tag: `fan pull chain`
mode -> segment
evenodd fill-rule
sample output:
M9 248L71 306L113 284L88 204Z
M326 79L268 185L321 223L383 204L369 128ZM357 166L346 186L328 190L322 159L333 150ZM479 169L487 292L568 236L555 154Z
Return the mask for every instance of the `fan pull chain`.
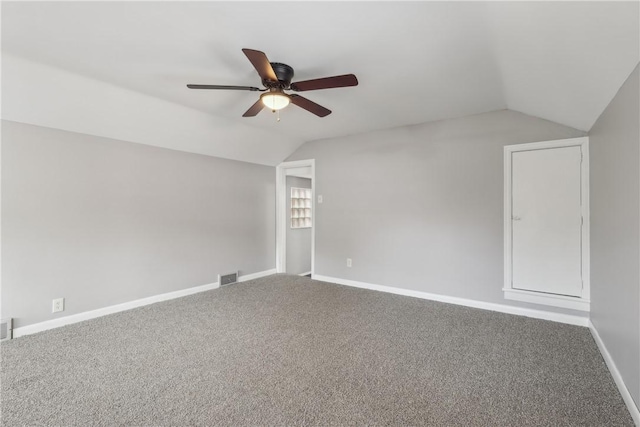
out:
M277 116L277 120L275 121L280 122L279 110L276 111Z

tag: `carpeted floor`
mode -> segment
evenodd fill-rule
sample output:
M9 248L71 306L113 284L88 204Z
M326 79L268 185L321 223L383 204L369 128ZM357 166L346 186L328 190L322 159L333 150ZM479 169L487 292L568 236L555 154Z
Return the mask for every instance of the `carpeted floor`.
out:
M557 426L633 426L633 422L588 330L584 328L313 281L307 277L277 275L156 304L9 341L1 344L1 412L3 426L24 425L88 426L92 425L151 426L217 425L241 426L304 425Z

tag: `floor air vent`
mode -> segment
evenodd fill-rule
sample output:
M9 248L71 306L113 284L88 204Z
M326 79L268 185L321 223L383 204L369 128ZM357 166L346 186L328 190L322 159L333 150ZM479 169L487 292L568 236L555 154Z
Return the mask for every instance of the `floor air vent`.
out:
M4 341L7 340L12 339L12 319L10 318L8 319L1 319L0 322L0 341Z
M232 284L237 283L238 279L238 271L222 275L218 275L218 282L220 286L224 286Z

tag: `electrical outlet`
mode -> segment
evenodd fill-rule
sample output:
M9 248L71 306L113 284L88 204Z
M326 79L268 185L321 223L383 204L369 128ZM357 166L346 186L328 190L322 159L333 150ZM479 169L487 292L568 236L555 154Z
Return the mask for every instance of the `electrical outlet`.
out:
M351 258L347 258L346 263L347 267L352 267L352 260Z
M317 202L318 204L322 204L323 202L323 197L322 195L318 195L317 198Z
M64 298L56 298L58 299L54 299L52 305L52 312L54 313L64 311Z

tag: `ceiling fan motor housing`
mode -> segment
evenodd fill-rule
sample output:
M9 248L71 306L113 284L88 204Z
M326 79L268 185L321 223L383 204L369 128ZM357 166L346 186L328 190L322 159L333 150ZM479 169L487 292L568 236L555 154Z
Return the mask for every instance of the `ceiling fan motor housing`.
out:
M277 78L279 82L275 82L267 80L263 81L264 86L268 88L274 88L289 89L291 81L294 75L294 71L293 68L286 64L275 62L270 63Z

